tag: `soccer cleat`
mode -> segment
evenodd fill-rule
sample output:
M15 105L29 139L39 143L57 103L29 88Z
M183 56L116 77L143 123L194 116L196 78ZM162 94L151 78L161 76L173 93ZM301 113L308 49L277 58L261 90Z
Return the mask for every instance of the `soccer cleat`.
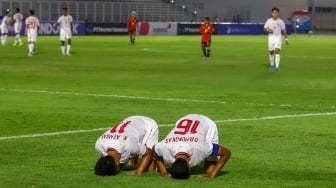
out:
M274 66L270 66L269 69L270 70L272 71L276 68Z
M14 43L13 46L16 46L17 44L18 43Z
M71 54L70 53L66 53L66 56L70 56Z
M277 71L279 71L279 67L278 67L274 69Z
M21 42L20 41L19 46L22 46L24 44Z
M33 56L33 53L28 53L29 58L30 57Z

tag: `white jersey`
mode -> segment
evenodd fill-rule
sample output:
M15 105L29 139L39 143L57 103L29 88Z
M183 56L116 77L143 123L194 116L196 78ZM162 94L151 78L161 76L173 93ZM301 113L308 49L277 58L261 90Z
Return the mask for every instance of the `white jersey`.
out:
M204 160L212 154L213 144L218 144L218 132L217 128L216 123L209 118L205 116L197 114L190 114L178 120L175 126L164 140L160 141L155 147L155 152L167 162L172 164L175 160L175 156L179 154L183 154L189 156L190 160L189 162L191 167L198 165L202 161Z
M282 30L283 30L287 29L285 28L285 24L283 20L279 18L276 20L272 19L274 18L269 18L266 22L264 26L265 29L272 29L273 31L273 33L270 33L268 34L269 38L273 37L277 38L281 38L282 34Z
M15 20L15 25L22 25L23 17L24 16L20 13L15 13L13 17L14 22Z
M121 156L120 163L127 163L130 158L139 155L143 155L147 152L147 147L151 148L158 143L158 126L156 122L152 119L148 117L142 116L132 116L127 118L107 131L101 136L98 139L95 145L97 152L102 156L106 156L109 150L115 150L119 152Z
M66 15L68 16L61 15L63 16L59 17L58 21L56 22L60 24L60 28L61 32L64 31L68 33L71 33L71 27L73 20L72 16L70 15Z
M4 16L1 23L0 28L2 31L2 33L7 33L8 32L8 27L10 24L12 20L12 18L8 16ZM7 32L3 32L6 31L7 31Z
M38 28L40 27L40 23L38 18L34 16L31 16L27 18L25 22L26 26L26 28L27 38L28 42L36 42L37 38Z

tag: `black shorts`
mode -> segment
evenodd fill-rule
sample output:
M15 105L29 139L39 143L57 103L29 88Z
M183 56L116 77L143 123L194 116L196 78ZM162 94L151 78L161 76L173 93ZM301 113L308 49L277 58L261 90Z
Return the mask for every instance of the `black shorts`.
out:
M211 45L211 40L210 40L206 42L201 42L201 46L204 47L210 47Z
M128 30L129 34L136 34L136 30Z

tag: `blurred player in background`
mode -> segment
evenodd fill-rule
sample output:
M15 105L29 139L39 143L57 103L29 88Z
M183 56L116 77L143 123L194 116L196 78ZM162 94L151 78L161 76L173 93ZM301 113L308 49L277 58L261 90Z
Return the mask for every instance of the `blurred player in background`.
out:
M22 24L23 20L23 16L21 12L20 14L20 9L18 8L17 7L16 12L13 16L14 23L15 37L15 41L13 45L16 46L18 43L21 47L23 45L20 34L21 34Z
M218 131L216 125L216 123L206 116L198 114L190 114L178 120L175 126L164 140L160 141L157 145L154 146L154 157L157 166L162 176L167 176L168 173L164 165L164 161L169 162L171 177L178 179L189 179L191 168L198 165L205 159L205 170L206 176L199 176L200 179L207 178L214 178L219 172L229 159L231 155L231 151L227 148L218 144Z
M33 10L31 10L29 11L30 15L26 20L25 25L26 23L25 32L26 36L27 34L28 47L29 51L28 56L33 56L35 48L35 44L37 40L38 28L39 30L40 26L39 20L35 15L35 11Z
M132 10L130 18L128 19L127 26L130 37L131 46L132 45L134 45L135 41L136 32L137 28L138 20L136 16L136 12Z
M7 46L8 29L8 26L13 24L12 23L11 13L9 9L7 9L5 15L2 20L0 27L1 31L1 38L2 46Z
M200 30L202 38L201 44L203 53L203 58L204 60L208 60L210 57L211 38L211 34L214 32L214 28L213 24L210 23L210 18L208 17L206 17L204 23L200 25Z
M155 163L152 159L153 155L152 149L154 145L158 143L158 126L156 122L152 119L148 117L142 116L132 116L127 118L109 130L99 137L95 145L96 151L100 154L101 158L97 162L95 168L95 174L103 176L111 175L115 175L120 172L121 168L131 159L140 155L142 156L142 161L135 173L135 175L139 175L146 171L155 171ZM134 166L137 164L133 164Z
M287 33L284 21L283 20L279 18L279 9L277 8L273 8L272 11L272 17L267 20L264 26L264 32L268 32L268 44L270 61L270 65L269 69L272 70L279 70L280 60L280 54L282 43L282 33L283 33L285 37L286 45L288 45Z
M73 32L73 20L72 16L68 14L68 8L64 7L62 10L62 16L60 16L57 22L54 27L60 26L60 31L61 49L62 55L70 56L71 45L72 41L71 40ZM67 39L67 46L65 49L65 43Z

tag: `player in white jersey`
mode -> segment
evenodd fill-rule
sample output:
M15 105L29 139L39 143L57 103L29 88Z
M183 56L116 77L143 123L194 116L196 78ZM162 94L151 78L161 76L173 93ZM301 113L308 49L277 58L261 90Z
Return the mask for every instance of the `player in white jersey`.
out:
M54 27L60 26L60 33L61 47L62 55L65 55L70 56L71 42L72 42L71 40L73 32L73 20L72 16L68 14L68 10L65 6L62 10L62 15L58 20ZM65 48L65 42L67 39L67 48Z
M22 13L20 13L20 9L18 8L17 7L16 12L13 16L14 23L15 37L15 41L13 45L16 46L18 43L21 47L23 44L20 36L22 27L23 17Z
M40 24L39 19L35 16L35 12L34 10L30 10L30 16L26 19L25 23L26 25L25 29L25 33L27 36L28 43L28 47L29 51L28 56L33 56L35 47L35 44L37 40L37 35L39 27L40 29Z
M108 175L116 175L125 164L131 159L140 155L142 156L142 160L140 164L135 173L135 175L139 175L146 171L155 171L155 163L152 159L153 155L152 147L158 143L158 126L156 122L152 119L148 117L142 116L132 116L127 118L107 131L97 139L95 146L96 150L100 155L101 157L97 162L95 168L95 174L103 176Z
M164 165L164 161L168 163L171 167L170 172L173 178L181 179L185 179L189 178L191 167L197 166L205 159L205 168L206 176L199 176L199 178L214 178L230 158L232 152L227 148L218 144L218 131L216 125L216 123L206 116L198 114L189 114L178 120L175 126L164 140L160 141L157 145L154 146L155 157L154 158L162 176L168 175L167 171Z
M288 45L287 31L286 30L285 24L283 20L279 18L279 9L277 8L273 8L272 11L272 17L267 20L264 26L264 32L268 32L268 45L269 51L270 65L269 69L272 70L279 70L280 60L280 54L282 42L282 33L283 33L285 37L286 45Z
M8 30L8 26L11 25L12 25L11 13L9 9L7 9L6 12L5 16L3 18L0 26L1 34L1 38L2 46L6 46L7 44Z

